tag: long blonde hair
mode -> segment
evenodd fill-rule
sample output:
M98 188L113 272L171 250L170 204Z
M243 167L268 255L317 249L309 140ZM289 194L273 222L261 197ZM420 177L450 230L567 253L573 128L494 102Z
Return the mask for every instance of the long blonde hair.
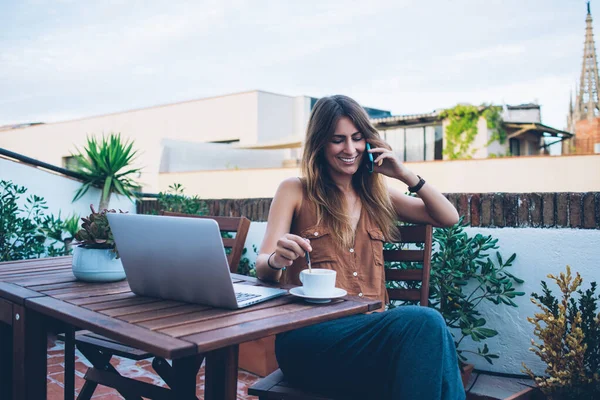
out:
M316 206L317 220L329 228L335 242L344 247L351 247L354 241L353 232L348 213L345 206L346 202L343 194L329 175L327 162L324 155L326 146L333 135L340 117L348 117L363 136L374 147L391 148L380 137L378 132L372 125L366 112L355 100L343 95L336 95L319 99L312 110L307 129L306 139L301 166L308 199ZM390 199L389 193L381 175L376 173L370 174L363 164L352 178L353 187L359 196L363 206L371 218L380 228L388 240L399 240L399 233L396 224L397 216Z

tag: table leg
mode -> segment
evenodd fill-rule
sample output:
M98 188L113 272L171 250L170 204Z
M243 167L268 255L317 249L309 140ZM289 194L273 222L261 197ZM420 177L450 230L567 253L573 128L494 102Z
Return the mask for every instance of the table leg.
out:
M47 386L47 327L44 323L43 316L20 305L14 304L13 309L13 399L37 400L46 398Z
M75 329L69 326L65 328L64 355L65 364L64 371L64 400L74 400L75 392Z
M210 352L206 355L205 380L205 400L236 400L237 394L238 358L239 347L238 344Z
M11 399L12 397L12 325L8 325L0 322L0 393L2 398Z
M199 368L202 362L202 356L191 356L173 360L171 369L168 374L165 374L167 384L171 387L178 399L197 399L196 394L196 380ZM161 376L164 376L159 372L165 372L160 367L158 371Z

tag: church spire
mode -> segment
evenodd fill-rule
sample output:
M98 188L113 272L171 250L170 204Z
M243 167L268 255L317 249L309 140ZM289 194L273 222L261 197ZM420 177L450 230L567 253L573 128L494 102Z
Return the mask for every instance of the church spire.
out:
M586 29L583 60L579 91L576 98L575 111L578 120L588 118L590 120L600 115L600 106L599 102L600 84L598 76L598 66L592 27L592 19L589 0L587 4Z

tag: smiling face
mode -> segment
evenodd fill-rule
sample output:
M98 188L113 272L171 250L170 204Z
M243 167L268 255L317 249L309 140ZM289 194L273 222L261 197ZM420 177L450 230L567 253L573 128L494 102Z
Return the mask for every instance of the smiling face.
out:
M362 164L363 156L366 146L366 141L364 136L356 127L350 118L343 116L338 121L334 133L325 147L324 151L325 159L330 168L330 173L334 176L351 176L356 173Z

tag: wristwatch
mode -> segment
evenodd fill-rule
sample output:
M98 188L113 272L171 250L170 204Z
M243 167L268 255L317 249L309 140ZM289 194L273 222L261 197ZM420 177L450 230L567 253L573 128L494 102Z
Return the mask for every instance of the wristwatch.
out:
M425 183L426 182L423 178L418 175L416 176L419 178L419 182L415 185L411 187L408 187L409 192L411 193L415 193L419 191Z

